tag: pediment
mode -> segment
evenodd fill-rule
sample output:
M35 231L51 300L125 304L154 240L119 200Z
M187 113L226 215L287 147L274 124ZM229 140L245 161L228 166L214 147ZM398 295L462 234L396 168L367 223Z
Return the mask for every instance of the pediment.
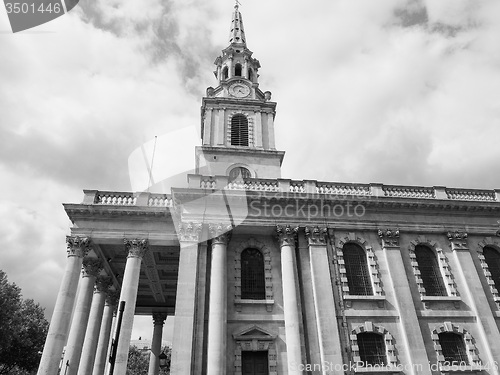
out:
M233 334L234 339L239 340L274 340L277 336L277 335L262 328L256 325L253 325Z

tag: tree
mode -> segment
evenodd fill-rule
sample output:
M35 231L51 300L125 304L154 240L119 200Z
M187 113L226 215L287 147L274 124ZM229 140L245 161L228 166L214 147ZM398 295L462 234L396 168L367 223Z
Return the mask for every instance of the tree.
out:
M4 340L0 340L0 375L7 374L19 374L33 371L37 369L40 359L40 354L43 349L44 343L48 330L49 324L44 316L44 309L32 299L21 300L21 289L13 283L9 284L6 274L0 270L0 336Z
M136 346L130 346L128 355L127 370L126 375L148 375L149 359L149 351L143 351L139 350Z

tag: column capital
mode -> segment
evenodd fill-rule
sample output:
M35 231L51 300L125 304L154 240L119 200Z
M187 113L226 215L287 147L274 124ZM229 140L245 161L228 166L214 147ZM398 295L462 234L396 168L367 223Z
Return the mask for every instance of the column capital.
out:
M111 306L116 310L116 309L118 305L120 293L119 291L109 290L108 288L105 304Z
M377 233L379 237L380 237L382 242L382 246L385 248L392 247L398 247L400 246L399 242L399 238L400 234L399 229L379 229Z
M159 325L163 326L165 321L167 317L167 314L162 312L153 312L152 316L153 320L153 324L156 326Z
M449 239L452 250L468 250L468 242L467 244L468 233L464 231L456 230L454 231L449 231L445 234Z
M201 232L202 228L202 224L195 222L190 222L186 223L182 222L178 224L177 233L180 241L193 242L199 242L199 236Z
M125 249L128 253L127 259L133 257L142 259L149 246L148 241L147 239L130 239L124 238L124 241Z
M233 228L231 224L224 224L221 223L217 224L209 224L209 230L210 236L213 240L212 241L212 245L217 244L222 244L227 245L230 239L231 235L231 231Z
M295 245L295 241L299 228L297 227L291 227L291 226L287 224L286 226L278 225L276 227L276 232L278 237L280 248L284 246L290 246L294 247Z
M76 256L81 258L85 257L90 250L91 250L90 239L89 237L70 236L66 236L67 250L67 256L72 257Z
M305 227L305 233L306 237L308 240L309 246L325 246L328 233L328 229L325 227L321 227L315 226L313 227Z
M94 293L100 293L102 292L107 293L112 284L112 280L111 277L107 276L97 276L94 288Z
M100 259L96 258L91 258L87 257L83 259L82 270L82 277L97 277L100 272L103 268L102 262Z

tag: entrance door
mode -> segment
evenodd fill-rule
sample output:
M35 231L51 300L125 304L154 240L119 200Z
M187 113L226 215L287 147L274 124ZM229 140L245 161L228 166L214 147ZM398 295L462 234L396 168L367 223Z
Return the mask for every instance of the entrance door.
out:
M242 351L242 375L268 375L268 351Z

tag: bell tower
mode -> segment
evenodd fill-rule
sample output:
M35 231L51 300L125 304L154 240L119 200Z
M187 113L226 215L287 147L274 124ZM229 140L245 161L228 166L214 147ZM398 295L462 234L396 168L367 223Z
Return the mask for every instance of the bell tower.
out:
M274 122L276 111L276 102L271 101L271 91L262 92L259 86L259 74L260 64L247 47L242 17L237 3L233 12L228 45L214 63L216 67L214 73L217 80L217 88L209 87L202 101L201 114L201 124L202 146L196 147L196 173L204 175L227 175L231 180L239 176L246 178L265 178L272 179L281 177L281 166L284 155L284 151L277 151L275 147Z

